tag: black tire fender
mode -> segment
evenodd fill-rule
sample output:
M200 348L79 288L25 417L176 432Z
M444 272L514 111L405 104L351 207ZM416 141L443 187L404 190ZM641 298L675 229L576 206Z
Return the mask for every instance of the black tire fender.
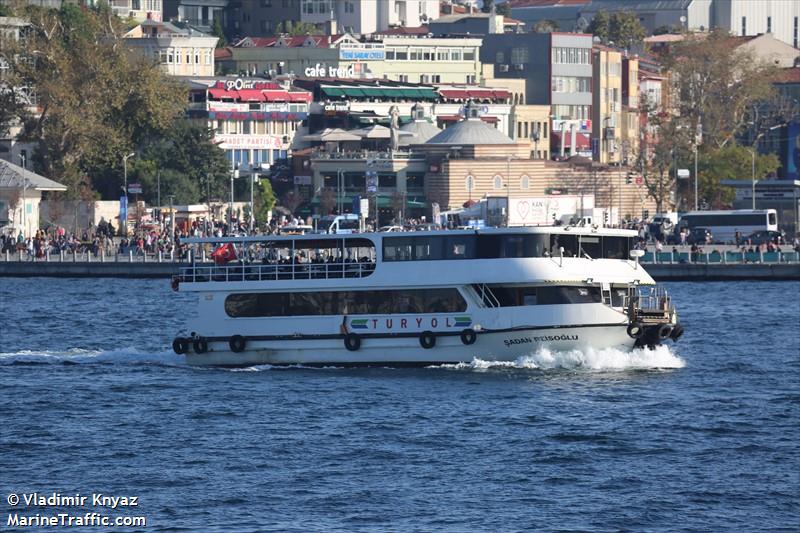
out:
M634 339L641 339L644 333L644 329L641 323L637 322L632 322L634 323L629 324L626 331L629 336Z
M173 340L172 346L173 350L176 354L182 355L186 353L189 348L189 342L186 338L178 337Z
M348 351L356 351L360 349L361 343L361 337L354 333L347 333L344 337L344 345Z
M663 324L659 326L657 332L657 336L659 340L665 340L671 336L673 329L672 324Z
M193 348L195 352L199 354L206 353L208 350L208 343L206 339L202 337L196 337L193 342Z
M236 353L244 352L246 345L246 338L240 335L233 335L229 340L229 346L231 350Z
M430 331L425 331L420 334L419 341L420 345L425 349L429 349L434 347L436 343L436 337L434 333Z
M461 342L465 345L470 345L474 344L477 338L477 334L472 328L468 328L461 331L460 336Z
M684 329L682 325L678 324L673 328L670 337L673 341L673 342L677 342L682 336L684 332Z

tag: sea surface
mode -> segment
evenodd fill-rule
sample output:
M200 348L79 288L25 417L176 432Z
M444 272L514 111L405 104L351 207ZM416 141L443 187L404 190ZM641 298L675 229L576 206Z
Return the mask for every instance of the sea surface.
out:
M668 283L687 329L679 344L638 352L536 353L506 366L477 361L462 365L413 369L275 368L263 366L235 371L190 368L169 347L193 305L192 296L172 293L167 280L0 279L0 531L14 531L8 516L58 515L146 516L147 527L113 529L120 531L377 531L800 531L800 282ZM86 506L10 506L9 498L33 493L90 496ZM91 494L137 497L137 506L111 508L91 504ZM32 527L25 531L64 529Z

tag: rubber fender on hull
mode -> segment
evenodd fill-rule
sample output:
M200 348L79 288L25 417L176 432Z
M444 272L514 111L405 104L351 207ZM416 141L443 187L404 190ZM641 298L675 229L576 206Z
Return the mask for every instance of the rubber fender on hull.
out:
M477 336L475 331L471 328L467 328L462 331L460 335L461 342L465 345L471 345L475 343Z
M672 325L668 324L663 324L658 327L657 334L659 340L665 340L671 336L673 329Z
M632 322L627 328L627 333L631 338L638 339L642 337L644 333L644 329L641 323L637 322Z
M208 344L207 340L201 337L197 337L193 342L193 348L195 352L199 354L206 353L208 350Z
M236 353L239 353L245 350L246 344L246 340L243 336L239 335L233 335L229 340L229 346L231 350Z
M354 333L349 333L344 336L344 345L348 351L356 351L360 349L361 343L361 337Z
M188 351L189 347L189 342L187 339L180 337L173 339L172 347L175 353L180 355L184 354Z
M434 347L436 343L436 338L433 332L429 331L425 331L420 334L419 341L421 346L425 349L429 349Z

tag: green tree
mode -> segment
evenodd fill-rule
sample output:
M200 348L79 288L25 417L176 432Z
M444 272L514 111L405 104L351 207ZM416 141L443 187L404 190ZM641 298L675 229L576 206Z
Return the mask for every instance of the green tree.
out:
M186 88L165 75L153 60L129 52L122 41L123 25L104 4L92 9L80 8L66 3L60 11L26 7L24 14L32 26L25 42L4 46L2 54L25 59L13 63L11 75L22 84L35 87L38 98L38 115L19 113L17 117L25 122L21 139L36 143L37 148L32 159L37 171L68 186L67 198L96 197L99 190L105 198L117 198L122 184L122 158L146 141L167 134L176 118L185 112Z
M215 18L213 23L212 30L212 35L217 37L218 39L216 46L216 48L223 48L228 45L228 41L224 32L221 22L220 18Z
M689 122L691 128L702 132L702 142L713 148L720 148L735 141L736 136L744 130L753 119L753 108L758 102L774 100L778 95L770 82L776 67L757 61L751 52L735 47L735 42L725 30L715 29L704 38L689 38L674 47L665 62L672 75L676 103L680 117Z
M278 202L272 188L271 181L267 178L261 178L257 190L256 188L257 193L254 200L255 204L254 210L256 215L256 222L262 224L269 221L269 214Z
M550 33L559 31L559 24L555 21L547 19L537 21L532 28L532 32L537 33Z
M635 13L622 11L614 13L610 15L605 11L602 10L597 13L589 26L587 31L600 38L602 42L615 45L622 48L632 48L641 45L646 34L646 31L639 21Z
M700 153L698 159L698 168L699 180L698 184L699 196L707 202L714 208L730 208L735 194L733 188L720 185L722 180L751 180L753 175L753 155L752 148L730 144L720 148L714 148ZM763 155L755 153L755 178L759 180L773 173L779 168L780 164L778 157L774 154Z
M640 159L639 164L644 170L643 174L644 184L648 195L656 202L657 212L663 212L669 205L677 184L676 175L677 161L688 159L691 149L691 141L688 128L676 118L666 115L656 115L650 118L650 123L659 129L655 141L649 145L645 143L640 147Z

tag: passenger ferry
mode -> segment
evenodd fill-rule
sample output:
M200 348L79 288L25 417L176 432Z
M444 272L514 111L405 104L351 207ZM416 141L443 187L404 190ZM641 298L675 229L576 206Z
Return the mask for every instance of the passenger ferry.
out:
M189 320L185 331L173 341L173 348L193 365L248 366L261 364L346 365L423 365L469 362L476 358L492 361L512 361L543 348L555 350L652 347L668 339L677 340L684 332L670 298L637 261L642 251L632 249L635 231L567 226L334 235L261 236L186 239L197 258L217 247L226 264L191 263L173 279L173 289L198 294L198 314Z

